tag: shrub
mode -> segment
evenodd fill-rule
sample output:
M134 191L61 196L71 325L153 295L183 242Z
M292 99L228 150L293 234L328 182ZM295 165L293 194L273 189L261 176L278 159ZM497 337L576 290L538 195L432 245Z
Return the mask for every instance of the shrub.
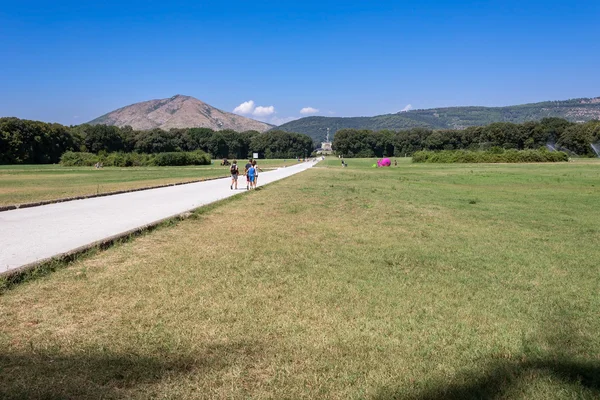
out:
M115 152L116 153L111 153L100 159L101 162L103 162L104 166L125 167L138 166L145 166L152 165L153 156L148 154Z
M519 163L542 162L564 162L568 161L568 155L563 152L551 152L544 150L520 150L510 149L506 150L496 147L486 151L481 151L459 150L453 151L445 150L436 152L432 151L419 151L413 154L412 162L417 163Z
M93 153L81 152L76 152L68 151L63 153L60 159L60 164L64 166L92 166L99 161L99 157Z
M125 164L123 166L127 167L134 166L144 166L151 165L152 156L147 154L133 153L126 153L125 160L124 159Z
M116 167L145 166L174 166L197 165L211 165L211 155L199 150L192 152L175 152L159 153L155 155L138 153L125 153L121 152L107 153L96 155L91 153L79 152L67 152L62 155L60 163L64 166L92 166L99 162L107 167L111 166Z
M119 167L124 166L125 162L125 157L123 153L119 152L117 153L112 153L108 154L103 157L102 158L102 162L104 166L115 166Z
M209 165L211 162L211 158L207 153L200 151L196 151L194 152L168 152L156 154L153 160L153 165L160 166L172 166L195 165Z

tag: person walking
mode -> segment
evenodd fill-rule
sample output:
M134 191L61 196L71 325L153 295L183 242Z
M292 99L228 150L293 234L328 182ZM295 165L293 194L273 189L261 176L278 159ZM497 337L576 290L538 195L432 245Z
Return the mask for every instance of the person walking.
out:
M249 190L250 182L248 174L249 169L252 167L252 159L249 159L247 165L246 163L245 168L244 175L246 176L247 182L247 190Z
M259 172L260 170L262 173L262 169L259 168L255 159L252 163L255 172L254 173L254 189L255 187L256 189Z
M255 188L255 173L256 171L254 165L251 164L250 167L247 172L248 181L249 185L249 189Z
M237 160L234 160L230 168L231 177L232 179L230 189L233 190L235 185L235 190L239 189L238 188L238 182L239 170L237 164Z

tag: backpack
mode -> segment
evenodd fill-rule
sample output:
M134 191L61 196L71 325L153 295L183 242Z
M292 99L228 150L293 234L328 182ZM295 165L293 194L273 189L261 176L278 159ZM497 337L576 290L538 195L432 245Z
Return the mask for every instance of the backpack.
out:
M230 166L230 171L232 175L234 175L238 174L238 169L237 164L232 164L231 168Z

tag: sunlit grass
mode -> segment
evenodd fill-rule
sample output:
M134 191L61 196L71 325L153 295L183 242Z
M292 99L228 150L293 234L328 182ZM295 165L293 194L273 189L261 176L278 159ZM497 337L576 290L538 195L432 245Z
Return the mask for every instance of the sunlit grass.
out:
M598 164L415 166L399 158L398 168L371 169L372 160L350 160L344 169L333 159L305 172L237 198L193 218L80 261L49 276L16 287L0 297L0 397L155 398L376 398L380 399L505 398L515 399L596 398L600 395L599 249L600 235Z
M32 165L0 166L0 206L19 204L120 191L184 182L229 176L229 167L219 165L221 160L216 160L214 165L181 167L129 167L125 168L107 167L98 170L92 167L62 167L58 165ZM296 160L259 160L259 165L265 170L295 164ZM240 160L242 168L246 161Z

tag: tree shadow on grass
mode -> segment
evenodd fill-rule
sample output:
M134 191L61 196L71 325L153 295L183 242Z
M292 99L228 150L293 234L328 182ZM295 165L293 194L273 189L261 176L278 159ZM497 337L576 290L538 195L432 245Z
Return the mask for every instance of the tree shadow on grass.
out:
M122 398L131 396L130 389L140 386L152 384L167 379L175 379L179 376L197 372L221 370L231 366L240 357L246 359L251 358L251 354L258 351L255 344L235 343L223 345L215 345L205 348L202 353L189 356L180 356L169 353L163 356L152 357L133 354L118 354L106 352L89 352L73 354L62 354L31 352L0 354L0 399L88 399L103 399Z
M596 398L600 398L600 362L580 362L549 360L540 360L538 361L497 364L478 375L466 375L460 379L463 383L436 386L415 394L409 395L387 389L381 390L374 398L379 400L388 399L403 399L407 398L423 400L480 399L497 399L506 398L511 388L519 383L521 379L530 374L548 374L565 383L577 385L586 390Z
M589 351L585 352L587 339L579 335L577 330L573 328L574 322L570 313L562 307L550 322L549 329L541 329L536 343L532 341L526 342L523 354L516 361L499 360L488 363L482 370L465 372L453 378L456 383L434 383L427 388L416 392L407 392L406 390L383 388L373 397L378 400L395 399L443 400L450 399L499 399L509 398L512 391L522 382L530 382L541 376L550 377L554 380L570 386L573 390L579 391L581 397L600 398L600 359L597 355L589 360ZM587 360L581 356L588 354Z

